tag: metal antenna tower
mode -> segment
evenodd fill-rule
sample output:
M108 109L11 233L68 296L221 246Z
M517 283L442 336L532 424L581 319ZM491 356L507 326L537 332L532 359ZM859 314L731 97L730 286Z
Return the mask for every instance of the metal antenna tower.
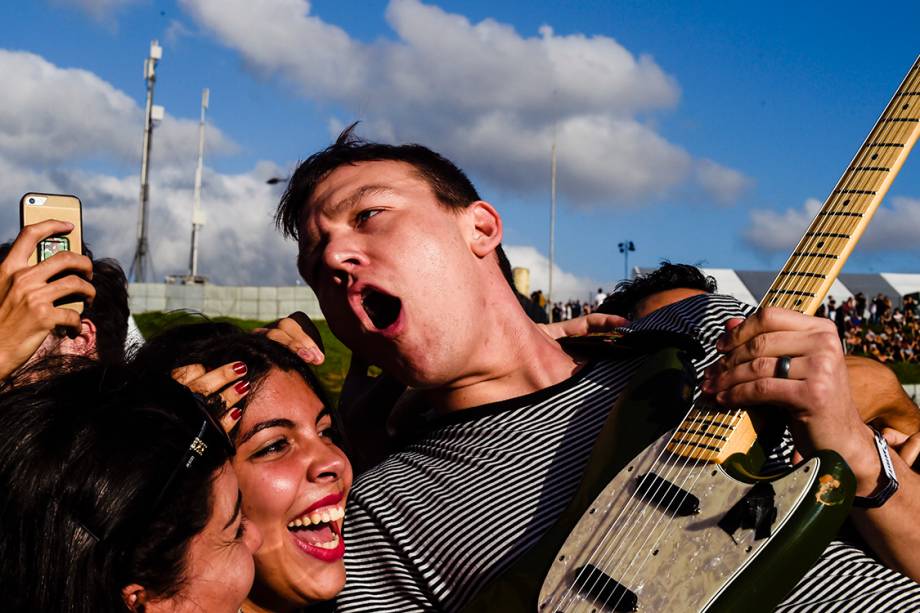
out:
M153 104L154 89L156 78L156 66L162 55L162 49L158 44L157 40L152 40L150 47L149 56L145 59L144 68L144 76L146 83L146 96L145 121L140 180L140 209L138 221L137 246L129 271L129 280L139 282L146 282L146 275L149 258L148 241L147 237L149 188L148 180L152 133L155 122L160 121L164 117L165 111L163 107Z
M203 282L203 278L198 277L198 251L199 233L206 220L204 212L200 208L205 132L206 113L209 103L209 89L205 88L202 92L197 164L195 176L192 219L192 227L188 282L192 283Z

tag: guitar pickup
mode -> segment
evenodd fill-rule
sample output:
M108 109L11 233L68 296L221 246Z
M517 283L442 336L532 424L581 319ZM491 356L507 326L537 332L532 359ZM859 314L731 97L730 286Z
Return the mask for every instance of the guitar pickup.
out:
M660 510L673 516L684 517L698 514L700 510L700 503L698 498L689 492L652 472L637 478L636 494L641 498L657 506Z
M592 564L588 564L579 568L575 572L577 577L576 584L577 590L595 602L604 606L604 610L626 613L631 613L638 610L638 599L637 595Z

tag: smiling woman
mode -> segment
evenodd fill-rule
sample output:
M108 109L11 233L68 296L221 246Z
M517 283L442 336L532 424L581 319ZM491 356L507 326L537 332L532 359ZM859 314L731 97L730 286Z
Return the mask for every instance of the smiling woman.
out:
M263 545L255 555L256 579L242 611L293 611L310 604L333 599L345 583L343 559L345 544L342 528L345 504L352 480L351 466L337 441L333 415L308 364L277 343L260 336L244 333L230 324L198 324L170 329L150 341L136 356L138 368L151 373L169 373L179 367L200 363L207 371L237 360L246 364L250 390L237 404L243 415L231 433L237 451L233 461L243 496L243 511L251 525L258 527L264 538Z

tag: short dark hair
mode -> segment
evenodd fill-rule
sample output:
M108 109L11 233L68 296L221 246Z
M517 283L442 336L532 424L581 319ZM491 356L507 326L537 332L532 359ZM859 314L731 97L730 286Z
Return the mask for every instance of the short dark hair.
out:
M0 579L5 611L125 612L121 589L133 583L141 584L153 598L169 598L185 588L187 552L192 539L203 530L212 512L213 480L230 453L207 436L207 451L175 479L170 478L199 430L189 419L193 401L190 392L167 377L142 387L134 383L125 368L99 364L84 358L67 356L68 371L55 377L29 377L29 383L8 384L0 394L0 418L5 422L0 432ZM40 362L33 368L49 368L48 363Z
M96 291L95 299L85 307L81 317L91 320L96 327L96 348L99 360L106 363L118 363L124 360L129 318L128 285L124 271L115 259L107 258L93 261L93 275L92 284Z
M336 169L342 166L374 161L394 161L403 162L413 166L420 177L428 183L439 203L450 209L462 209L481 199L473 184L462 170L443 156L420 144L409 144L393 145L366 141L356 136L353 131L359 122L355 122L342 131L334 143L301 162L291 177L275 213L275 223L285 236L299 241L300 217L304 206L311 198L317 185ZM500 244L495 250L501 272L513 288L513 278L510 264Z
M695 289L710 293L717 291L717 283L713 277L705 275L698 267L686 264L674 264L666 260L657 269L633 279L620 281L613 292L607 297L596 312L631 317L639 302L651 295L663 291L680 288Z

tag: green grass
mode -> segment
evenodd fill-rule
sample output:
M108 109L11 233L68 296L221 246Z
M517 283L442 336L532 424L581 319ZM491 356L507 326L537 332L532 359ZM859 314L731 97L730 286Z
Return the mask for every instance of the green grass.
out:
M337 402L350 360L351 353L331 332L324 320L317 320L316 323L321 333L326 350L326 360L317 370L317 374L329 393L333 401ZM151 338L163 330L171 326L202 321L202 316L185 312L149 312L134 315L135 321L145 338ZM902 384L920 383L920 364L912 363L889 363L888 365L895 373ZM223 317L208 318L212 321L231 323L247 331L264 326L267 322L252 320Z
M350 352L332 333L324 320L314 321L320 331L326 351L324 364L316 368L317 375L329 393L333 402L337 402L350 360ZM139 329L146 339L153 338L162 331L174 326L192 323L199 323L205 320L201 315L178 311L169 313L155 312L135 314L134 318ZM210 321L231 323L247 331L264 326L268 323L263 321L222 317L205 318Z
M920 363L901 362L899 363L888 363L886 364L896 375L901 384L913 384L920 383Z

